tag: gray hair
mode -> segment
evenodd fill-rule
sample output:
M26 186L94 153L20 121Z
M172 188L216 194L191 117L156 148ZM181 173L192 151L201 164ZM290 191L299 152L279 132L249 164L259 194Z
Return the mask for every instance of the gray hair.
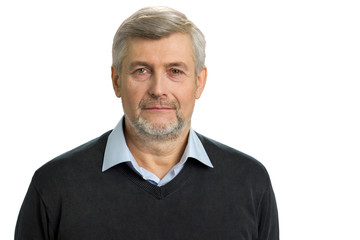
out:
M205 67L205 46L206 44L204 36L200 30L182 13L176 10L166 7L147 7L139 10L132 15L123 22L118 29L114 37L112 50L113 66L120 73L122 63L126 53L129 40L135 37L154 40L162 38L178 32L187 34L191 37L193 52L195 63L195 70L197 75L201 69Z

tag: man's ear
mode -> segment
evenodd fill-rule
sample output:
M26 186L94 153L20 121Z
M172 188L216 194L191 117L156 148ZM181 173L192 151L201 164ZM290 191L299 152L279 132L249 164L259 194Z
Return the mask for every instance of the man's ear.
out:
M119 74L116 69L112 66L111 69L111 75L113 87L115 94L119 99L121 97L120 84L120 79Z
M195 98L198 99L199 99L204 89L206 83L207 77L207 68L205 67L203 68L202 68L197 77L196 84L197 84L197 88L195 94Z

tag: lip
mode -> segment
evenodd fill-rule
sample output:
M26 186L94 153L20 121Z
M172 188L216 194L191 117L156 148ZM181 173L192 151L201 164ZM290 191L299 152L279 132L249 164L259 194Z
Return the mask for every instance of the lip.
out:
M167 111L174 110L173 108L169 107L147 107L142 110L151 111Z

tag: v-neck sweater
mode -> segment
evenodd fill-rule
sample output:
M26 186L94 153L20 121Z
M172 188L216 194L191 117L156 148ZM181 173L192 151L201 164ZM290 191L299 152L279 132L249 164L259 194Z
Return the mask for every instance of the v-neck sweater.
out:
M278 240L278 223L276 203L270 180L266 170L260 162L245 154L198 134L201 141L215 168L208 168L194 159L189 159L180 173L171 181L160 188L143 179L125 164L119 164L104 172L101 171L105 145L110 131L97 138L54 159L38 169L34 175L20 212L15 233L15 240L60 240L141 239L243 239Z

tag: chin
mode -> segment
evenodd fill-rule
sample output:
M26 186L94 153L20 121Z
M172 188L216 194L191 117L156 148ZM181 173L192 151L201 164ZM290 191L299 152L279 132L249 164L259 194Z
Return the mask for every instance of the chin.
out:
M133 123L134 128L136 129L140 136L146 137L149 138L153 138L157 140L172 140L177 138L181 133L184 129L188 121L183 121L185 120L178 115L177 114L177 118L171 121L167 119L168 120L158 121L160 120L155 121L151 121L144 118L138 117Z

